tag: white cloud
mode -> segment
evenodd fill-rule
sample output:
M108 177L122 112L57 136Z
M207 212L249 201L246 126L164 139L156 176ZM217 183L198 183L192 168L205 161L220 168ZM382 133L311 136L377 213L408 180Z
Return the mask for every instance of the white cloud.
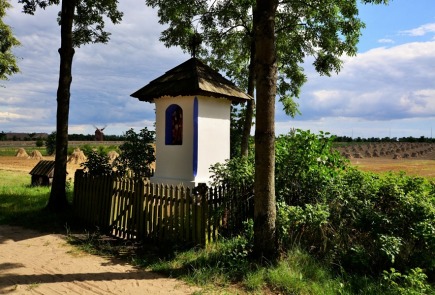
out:
M384 39L380 39L379 38L378 43L390 44L394 44L395 42L394 40L386 38L382 38Z
M0 122L4 122L15 119L21 119L30 118L27 116L21 115L17 113L9 112L0 112Z
M353 57L345 58L343 69L338 75L331 77L319 77L312 68L307 69L308 81L302 90L301 100L298 100L302 114L294 119L288 119L280 110L278 114L277 133L286 133L291 127L306 129L310 129L315 132L320 130L329 131L335 134L358 137L365 137L378 136L382 137L421 136L430 136L430 128L435 126L435 71L435 42L414 42L388 48L382 47L373 49Z
M401 31L402 34L415 37L419 36L423 36L430 33L435 33L435 23L429 23L410 30L407 30Z

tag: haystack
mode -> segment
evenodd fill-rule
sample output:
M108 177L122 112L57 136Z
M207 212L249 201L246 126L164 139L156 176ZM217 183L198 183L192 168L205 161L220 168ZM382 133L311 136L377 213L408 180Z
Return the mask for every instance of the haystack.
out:
M41 152L37 150L33 150L28 158L31 159L35 159L39 160L43 159Z
M115 151L111 151L107 153L107 155L109 158L109 162L111 163L120 155Z
M82 151L78 148L76 148L73 153L69 156L68 161L68 163L80 164L86 161L86 157Z
M26 157L27 159L28 155L24 148L20 148L17 150L16 157Z
M342 154L345 158L350 159L354 158L353 157L351 153L346 153L346 152Z

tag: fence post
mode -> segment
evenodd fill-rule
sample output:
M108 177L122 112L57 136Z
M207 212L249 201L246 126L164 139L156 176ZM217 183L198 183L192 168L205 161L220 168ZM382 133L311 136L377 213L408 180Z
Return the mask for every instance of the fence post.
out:
M208 198L207 199L208 188L205 183L199 183L197 187L194 188L194 194L196 195L197 203L194 205L197 206L196 227L196 233L197 242L202 246L206 246L206 239L207 235L206 230L207 226L206 225L207 220Z

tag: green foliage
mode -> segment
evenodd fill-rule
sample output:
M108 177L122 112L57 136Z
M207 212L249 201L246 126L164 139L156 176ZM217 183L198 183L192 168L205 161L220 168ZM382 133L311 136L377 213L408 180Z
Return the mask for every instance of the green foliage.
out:
M55 154L56 150L56 132L54 131L50 134L49 134L45 142L46 150L46 151L48 155L52 155Z
M44 140L42 138L38 138L35 143L36 147L40 147L44 146Z
M276 36L276 50L279 71L277 87L277 92L287 114L294 117L298 112L298 105L293 99L299 97L302 85L308 80L301 65L308 55L314 58L313 66L320 75L330 75L334 72L339 72L342 66L341 57L345 55L354 56L357 51L357 45L364 23L358 17L358 5L356 0L325 0L314 5L305 1L285 1L280 3L276 16L275 30ZM160 40L167 46L178 46L185 51L191 51L192 37L197 31L201 32L202 46L198 49L197 56L203 58L213 67L223 71L229 77L241 88L248 89L248 79L254 79L249 72L249 67L253 61L255 35L253 25L253 16L256 4L255 0L232 1L220 1L192 0L179 2L175 1L171 2L160 0L147 0L146 4L157 9L161 24L168 24L167 28L162 32ZM389 0L365 0L364 3L381 4L387 4Z
M420 268L411 269L407 274L403 274L399 272L393 268L388 271L384 271L382 276L383 282L392 293L400 295L408 295L435 294L435 292L427 282L427 277L424 273Z
M149 131L146 127L141 130L139 134L135 133L133 129L128 130L125 134L125 141L119 148L121 153L119 157L114 161L114 165L118 171L122 174L126 173L127 170L132 170L136 176L143 176L148 177L152 175L152 171L150 166L155 160L154 145L155 131Z
M278 229L282 248L287 248L297 244L335 265L339 265L345 269L373 275L380 275L383 270L393 267L403 272L419 267L432 276L435 274L435 214L435 199L431 183L427 180L416 177L409 177L403 174L396 175L390 174L383 177L353 169L349 169L337 175L318 193L326 197L311 200L305 204L289 205L280 202L278 213Z
M226 160L225 163L216 163L210 167L210 171L212 174L212 185L216 186L224 184L236 187L242 185L253 185L254 175L254 166L252 157L250 158L242 157L236 157L229 160Z
M84 167L84 171L90 174L95 176L104 175L112 173L113 169L108 156L102 152L100 152L92 150L86 154L88 160L80 165Z
M13 35L11 28L3 22L3 19L6 15L6 10L10 8L11 6L8 0L2 0L0 3L0 80L7 80L9 76L20 71L16 63L16 58L12 52L12 47L20 45L20 43Z
M419 267L430 277L435 277L435 194L435 183L423 178L406 176L404 173L381 176L356 170L347 165L347 160L342 159L338 153L332 151L333 138L324 133L316 135L306 131L298 130L288 135L279 137L276 143L276 181L278 202L276 227L279 247L283 253L294 247L301 247L332 265L338 266L337 270L342 270L379 277L383 270L393 267L404 273ZM236 185L252 181L254 172L252 160L235 158L212 167L214 184L225 183Z
M72 34L74 47L79 47L82 45L92 43L107 43L111 34L104 30L105 28L105 21L110 20L114 25L121 21L123 13L117 10L117 1L111 0L95 0L93 1L77 1L76 3ZM57 5L61 2L58 0L19 0L18 2L23 4L23 12L33 15L38 7L45 9L48 6L53 5ZM60 25L60 17L58 20Z
M317 135L310 132L298 129L286 135L281 135L277 138L275 151L276 155L275 176L277 199L284 200L289 204L302 204L316 200L324 197L321 193L323 189L340 171L346 167L346 161L337 152L332 149L334 137L330 136L326 133L321 132Z
M284 250L301 244L306 245L311 245L311 251L322 251L326 247L325 243L327 239L328 234L331 234L331 231L329 223L330 212L328 206L325 204L307 204L303 207L297 206L289 206L282 202L278 202L277 219L277 227L279 244Z

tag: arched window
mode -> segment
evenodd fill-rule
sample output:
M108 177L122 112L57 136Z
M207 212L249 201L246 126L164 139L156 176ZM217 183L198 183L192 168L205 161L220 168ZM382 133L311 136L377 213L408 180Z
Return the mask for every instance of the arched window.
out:
M183 125L183 112L180 106L175 104L171 104L166 110L166 115L165 113L166 118L165 135L165 145L182 145Z

